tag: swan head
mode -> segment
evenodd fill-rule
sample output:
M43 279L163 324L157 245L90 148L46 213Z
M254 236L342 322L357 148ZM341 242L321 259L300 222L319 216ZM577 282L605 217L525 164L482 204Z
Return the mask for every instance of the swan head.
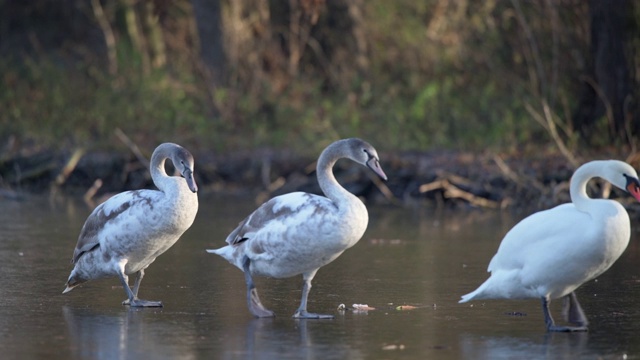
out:
M625 189L635 198L639 201L640 201L640 183L638 179L638 178L624 175L626 176L627 182Z
M626 191L639 201L640 201L640 182L636 170L631 166L623 161L611 160L607 162L606 161L605 170L603 177L617 187Z
M192 155L189 151L182 147L178 145L174 149L171 154L171 159L174 165L174 166L185 179L190 190L194 193L198 192L198 188L193 175L194 169L194 159Z
M387 176L382 169L379 162L379 157L375 148L371 145L365 141L359 139L353 138L355 139L349 139L348 142L350 146L350 158L355 161L361 164L366 166L376 173L378 176L384 180L387 180Z

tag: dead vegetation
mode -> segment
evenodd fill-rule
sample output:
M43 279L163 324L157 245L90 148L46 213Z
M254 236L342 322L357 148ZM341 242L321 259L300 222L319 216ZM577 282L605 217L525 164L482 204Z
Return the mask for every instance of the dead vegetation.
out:
M367 170L339 161L335 168L336 178L350 191L371 203L405 206L427 206L456 209L514 209L529 211L544 209L570 200L568 185L573 168L562 154L541 154L537 157L445 151L381 154L382 164L389 177L387 182L377 181L368 175ZM18 200L25 194L51 192L73 196L82 196L91 207L105 200L109 195L126 190L153 186L147 170L148 162L144 152L122 133L118 136L130 151L126 152L86 151L81 148L65 151L55 151L51 149L22 149L4 152L0 162L0 198ZM257 203L277 195L293 191L320 192L315 176L315 160L286 150L264 149L260 151L219 154L208 151L194 152L197 161L196 178L202 192L234 194L244 196L255 196ZM595 180L591 187L591 196L617 198L636 215L640 207L618 190Z

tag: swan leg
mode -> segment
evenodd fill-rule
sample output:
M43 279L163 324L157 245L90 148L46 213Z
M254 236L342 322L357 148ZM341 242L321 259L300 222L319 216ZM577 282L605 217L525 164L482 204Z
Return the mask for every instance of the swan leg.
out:
M275 317L274 312L269 310L265 308L261 302L256 288L250 273L250 259L245 256L243 263L243 270L247 287L247 301L249 310L254 316L259 318L270 317Z
M134 287L135 291L132 291L128 284L128 278L124 272L124 266L127 262L122 262L119 267L118 276L122 284L128 299L122 302L123 305L128 305L134 307L161 307L163 306L162 302L158 301L151 301L138 299L137 294L139 287L141 279L144 275L144 272L139 272Z
M584 312L579 303L575 291L563 297L563 315L568 322L576 325L580 327L587 327L588 321Z
M587 326L579 326L575 327L571 326L560 326L556 325L550 313L549 309L549 305L550 301L546 296L541 298L542 304L542 308L547 329L547 331L558 332L568 332L587 331Z
M140 289L140 284L145 274L144 269L142 269L137 273L137 277L136 280L134 284L134 288L133 290L134 296L138 297L139 287Z
M301 302L299 307L293 316L293 318L302 319L332 319L335 317L333 315L321 314L309 313L307 310L307 302L309 293L312 286L311 281L315 275L318 269L303 274L303 286Z
M144 270L140 270L137 274L137 277L134 285L133 292L134 297L137 298L140 286L141 281L144 276ZM127 299L125 300L124 300L122 304L125 305L129 305L131 300ZM128 284L128 278L124 278L127 282Z

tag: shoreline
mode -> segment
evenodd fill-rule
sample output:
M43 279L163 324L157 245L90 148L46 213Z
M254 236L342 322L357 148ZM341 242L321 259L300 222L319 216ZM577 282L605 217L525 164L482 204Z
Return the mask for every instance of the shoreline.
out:
M569 201L568 185L573 169L563 156L543 154L536 158L506 157L494 154L448 151L381 153L381 164L390 179L385 183L362 167L340 160L334 168L335 177L347 189L369 203L404 206L417 204L456 209L512 209L530 212L541 210ZM154 187L147 169L148 163L141 153L110 151L53 151L46 149L8 157L0 157L0 199L20 200L21 194L40 193L51 191L71 196L81 196L88 200L98 202L109 195L128 190ZM211 152L196 152L195 178L202 193L222 193L240 196L255 196L261 201L291 191L304 191L319 194L320 190L315 179L315 159L299 155L291 151L264 149L250 152L219 154ZM610 194L626 207L633 218L640 218L640 205L616 189ZM592 181L593 197L610 190L608 185ZM168 173L173 170L169 164Z

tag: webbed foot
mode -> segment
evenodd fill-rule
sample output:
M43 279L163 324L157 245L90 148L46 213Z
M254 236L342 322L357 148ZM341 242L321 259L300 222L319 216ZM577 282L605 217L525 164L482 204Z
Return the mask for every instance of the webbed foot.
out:
M584 332L588 331L588 327L586 326L574 326L576 327L570 326L561 326L553 325L547 327L547 330L551 332Z
M300 319L333 319L335 315L310 313L304 310L298 310L293 316L293 318Z
M547 331L554 332L581 332L588 331L587 325L588 323L580 307L574 294L566 298L567 302L566 303L564 312L569 315L569 317L576 326L560 326L556 325L549 310L549 301L546 296L541 298L544 317ZM568 309L568 307L572 307L574 309Z
M255 317L262 318L275 317L275 313L272 311L265 308L261 302L258 295L256 288L250 288L248 298L249 296L248 306L250 311Z
M161 301L152 301L139 299L135 299L132 301L129 299L127 299L122 302L122 305L125 305L133 307L163 307L163 305Z

